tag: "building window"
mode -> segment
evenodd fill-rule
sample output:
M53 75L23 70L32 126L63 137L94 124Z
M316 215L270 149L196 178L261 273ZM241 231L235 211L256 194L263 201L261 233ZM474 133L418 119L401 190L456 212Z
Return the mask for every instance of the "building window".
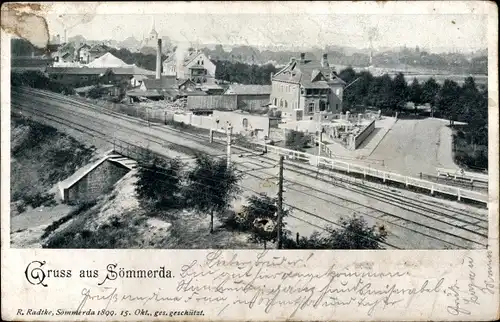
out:
M337 111L339 107L337 103L336 105L336 109Z
M280 99L280 107L283 107L283 101L284 100Z
M274 104L273 105L277 106L277 98L274 98Z
M314 111L314 103L309 103L309 113L313 113Z
M340 96L340 92L341 92L339 88L337 88L336 91L336 95L339 96Z
M301 88L301 93L303 96L305 92L304 88Z
M286 108L288 108L288 104L286 100L285 99L284 106Z
M326 109L326 103L324 101L320 101L319 106L320 111L325 111Z

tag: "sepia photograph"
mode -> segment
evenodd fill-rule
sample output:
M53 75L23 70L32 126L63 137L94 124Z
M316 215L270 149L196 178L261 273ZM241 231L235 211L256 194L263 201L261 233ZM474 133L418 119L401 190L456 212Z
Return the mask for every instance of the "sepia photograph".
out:
M283 13L165 13L47 14L48 40L32 41L12 32L10 40L10 248L87 249L423 250L487 250L488 244L489 173L488 168L488 35L488 18L484 13L457 14Z

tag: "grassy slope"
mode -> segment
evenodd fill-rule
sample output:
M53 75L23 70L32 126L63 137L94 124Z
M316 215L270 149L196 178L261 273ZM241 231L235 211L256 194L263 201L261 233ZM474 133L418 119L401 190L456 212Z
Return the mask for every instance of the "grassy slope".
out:
M111 194L103 197L95 205L69 215L68 219L59 221L60 227L56 224L46 228L44 247L49 248L89 248L93 249L106 248L110 249L117 248L127 249L142 248L198 249L215 248L259 248L261 246L248 242L248 234L226 230L217 221L215 234L209 234L209 218L190 211L177 211L152 213L140 208L135 192L135 171L132 171L119 181Z
M70 176L80 167L88 163L94 154L94 147L86 147L72 138L58 132L54 128L34 122L12 113L11 120L11 200L14 204L12 213L16 214L28 206L37 207L43 204L49 205L53 204L53 199L48 192L57 182Z

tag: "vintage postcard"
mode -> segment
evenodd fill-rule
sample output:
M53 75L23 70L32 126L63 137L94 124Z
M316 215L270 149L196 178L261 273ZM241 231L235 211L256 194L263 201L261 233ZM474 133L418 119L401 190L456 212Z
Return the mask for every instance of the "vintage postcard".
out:
M499 319L499 230L498 15L495 3L486 1L362 2L255 2L123 2L3 3L1 9L1 198L2 319L12 321L485 321Z

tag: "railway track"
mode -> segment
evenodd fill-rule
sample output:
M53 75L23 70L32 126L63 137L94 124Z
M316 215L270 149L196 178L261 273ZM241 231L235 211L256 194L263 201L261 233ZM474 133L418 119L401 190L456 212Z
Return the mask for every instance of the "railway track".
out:
M482 247L486 246L488 223L486 218L432 202L423 200L413 201L401 196L396 196L392 193L351 181L346 179L340 175L325 176L324 174L318 175L318 172L291 162L286 162L286 170L294 173L319 180L352 192L357 193L404 210L405 216L396 215L367 205L349 198L334 195L323 190L314 188L297 181L286 179L289 184L288 189L295 190L306 195L308 193L296 188L307 188L315 194L315 198L322 198L333 205L355 211L361 214L425 237L434 239L455 248L463 248L464 243ZM19 104L18 99L32 99L37 96L48 106L53 107L55 97L59 100L59 96L53 96L45 93L34 95L29 95L26 94L16 98L14 93L13 106L17 106L39 116L84 132L92 132L110 142L106 137L108 133L65 119L53 113L41 113L28 104ZM190 134L167 128L154 126L155 130L165 133L170 133L207 146L207 138L194 134ZM93 109L97 112L138 124L144 124L146 121L93 107L88 104L81 103L74 105L86 109ZM165 145L165 138L147 133L143 133L135 129L119 127L121 131L140 136L163 146ZM109 126L108 122L101 121L79 112L69 111L73 116L83 118L95 123ZM275 164L277 160L267 156L261 155L255 152L253 156L261 164ZM226 145L215 141L213 147L214 151L222 152ZM342 204L343 201L358 206L362 206L366 211L360 211ZM331 224L332 222L313 213L297 208L301 212L323 219ZM451 233L446 230L447 226L459 231L456 233ZM259 179L263 177L246 172L252 177ZM68 104L74 104L73 99L64 100ZM67 114L69 109L58 106ZM235 148L239 152L248 153L246 150ZM430 224L422 223L421 219L428 220ZM246 167L239 162L238 167ZM398 248L393 245L388 245L392 248ZM287 205L292 208L296 208L292 205ZM305 222L302 218L296 218ZM168 142L175 145L175 142ZM218 153L208 153L214 155Z

